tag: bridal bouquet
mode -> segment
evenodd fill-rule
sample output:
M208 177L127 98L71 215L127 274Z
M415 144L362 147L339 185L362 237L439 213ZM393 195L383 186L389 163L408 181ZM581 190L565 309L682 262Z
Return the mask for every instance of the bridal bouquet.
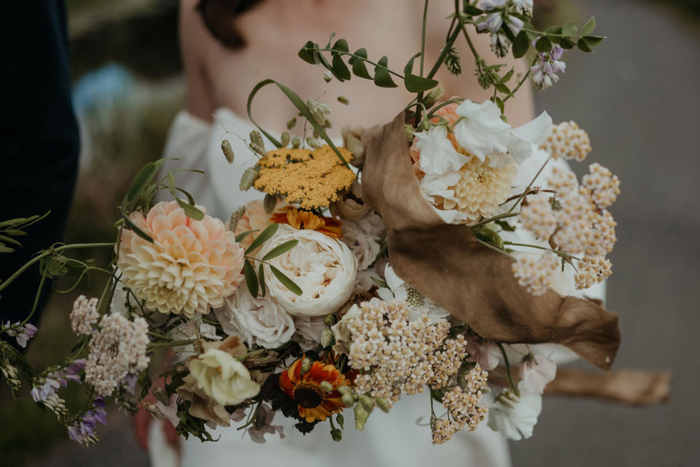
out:
M456 1L444 49L429 73L424 70L423 49L399 73L389 68L387 56L373 62L364 47L352 52L343 38L322 47L310 41L298 53L303 60L325 68L326 80L370 79L380 87L395 87L398 79L415 97L389 125L367 129L343 128L343 147L336 146L325 131L331 127L330 106L316 100L305 101L284 85L267 79L254 88L247 107L262 88L273 83L287 95L300 112L279 138L260 128L249 135L248 146L258 157L240 181L241 190L264 191L264 200L246 203L225 222L212 217L177 185L176 172L162 172L163 160L148 165L138 174L118 210L114 242L97 245L113 250L113 261L102 268L67 257L68 252L86 245L56 245L33 258L41 264L42 285L58 276L104 274L109 278L99 297L77 297L70 318L77 341L71 356L37 373L11 345L0 341L0 370L15 395L25 383L39 406L55 413L75 441L89 445L97 440L96 425L106 423L106 401L110 398L126 411L135 412L140 403L157 418L169 420L181 435L213 440L211 429L236 425L258 443L282 429L273 420L288 416L302 433L324 428L338 442L350 412L359 431L377 409L390 413L405 395L430 392L430 406L426 406L433 442L440 445L461 429L474 430L482 421L512 440L531 436L541 408L543 391L557 373L551 350L535 344L560 344L602 369L610 368L619 344L618 318L595 301L571 296L573 290L593 287L611 274L610 253L615 242L615 222L608 209L620 192L618 177L594 162L580 181L568 167L568 162L582 162L591 150L587 133L573 122L554 123L546 113L514 129L503 115L509 100L530 79L540 90L553 85L565 69L563 54L574 47L588 53L604 39L593 35L593 18L579 30L572 22L540 31L531 26L532 0L484 0L479 3ZM494 96L483 103L456 96L445 100L435 74L442 65L458 76L465 62L452 44L475 33L490 35L496 62L491 65L472 48L476 77ZM2 250L11 250L23 226L39 219L17 219L0 223ZM1 325L0 331L24 346L38 330L26 321ZM59 393L68 384L83 385L87 398L83 407L69 408ZM510 52L532 64L522 75L497 62ZM151 361L155 351L173 349L165 372ZM221 150L230 163L236 157L225 139ZM154 203L154 196L163 189L174 200ZM0 285L4 290L26 267Z

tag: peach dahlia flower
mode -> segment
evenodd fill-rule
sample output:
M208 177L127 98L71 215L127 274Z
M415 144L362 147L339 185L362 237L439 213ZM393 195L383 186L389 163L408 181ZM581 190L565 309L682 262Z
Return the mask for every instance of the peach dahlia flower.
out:
M122 273L122 281L126 287L130 288L138 299L145 300L148 308L165 313L184 314L190 318L197 313L206 314L213 307L222 307L224 299L235 291L243 277L244 250L236 243L234 234L226 229L221 221L207 215L199 222L186 216L184 211L175 201L157 203L145 216L139 212L131 213L130 220L153 239L153 243L146 241L130 230L123 230L119 252L118 265Z

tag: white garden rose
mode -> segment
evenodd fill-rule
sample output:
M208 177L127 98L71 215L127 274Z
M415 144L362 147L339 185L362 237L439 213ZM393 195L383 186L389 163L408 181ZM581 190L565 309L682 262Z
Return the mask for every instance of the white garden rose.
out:
M292 240L298 240L299 244L290 250L268 262L297 284L302 290L301 295L297 295L281 283L275 276L270 267L265 267L265 281L268 288L270 297L291 314L297 316L322 316L335 311L346 302L353 292L357 268L357 261L351 250L343 243L322 233L311 230L296 230L287 226L281 226L275 236L266 243L259 257L263 257L275 247Z
M256 396L260 390L259 384L253 381L249 372L242 363L229 353L216 349L209 349L198 357L190 361L189 366L191 374L196 381L197 387L209 397L221 405L237 405L249 398Z
M242 287L233 295L224 299L224 306L214 310L224 332L231 336L238 336L250 346L257 344L265 348L274 348L290 340L295 331L295 325L290 315L282 308L268 297L259 296L254 299L246 287Z
M382 219L376 213L372 213L367 217L361 220L353 221L344 221L342 227L343 234L341 241L350 248L357 259L358 263L357 269L360 271L367 269L374 263L381 249L380 240L382 236L385 232L385 228Z

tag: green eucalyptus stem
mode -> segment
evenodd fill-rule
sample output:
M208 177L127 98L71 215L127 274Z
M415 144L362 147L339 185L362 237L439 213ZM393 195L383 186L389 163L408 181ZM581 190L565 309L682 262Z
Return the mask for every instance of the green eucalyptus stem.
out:
M511 369L507 355L503 346L501 343L497 343L498 346L503 356L509 382L516 396L520 397L520 393L517 387L514 382L512 375Z
M389 73L392 74L401 80L405 80L405 76L393 71L390 69L382 65L380 65L376 62L371 61L363 57L357 55L353 53L342 50L334 49L333 47L320 49L310 48L305 47L303 50L311 51L316 50L319 52L330 52L348 56L354 57L376 67L381 67L386 68Z
M190 339L188 340L181 340L177 341L167 342L152 343L148 345L148 351L156 348L171 347L175 347L188 345L193 343L197 341L197 339Z
M580 260L579 258L563 252L549 248L536 245L517 243L516 242L504 241L504 245L525 247L542 250L551 252L560 256L567 259L572 260L570 259Z
M29 261L5 281L0 286L0 291L4 290L7 286L28 269L43 258L55 253L71 249L99 248L100 247L113 247L115 243L93 243L89 244L82 244L64 245L60 247L49 249L38 255Z
M425 0L423 15L422 26L422 38L421 45L420 68L420 76L423 77L424 75L424 58L425 54L426 34L427 16L428 12L429 0Z
M477 238L477 241L481 244L508 257L514 260L513 256L508 253L508 252L494 246L482 240Z

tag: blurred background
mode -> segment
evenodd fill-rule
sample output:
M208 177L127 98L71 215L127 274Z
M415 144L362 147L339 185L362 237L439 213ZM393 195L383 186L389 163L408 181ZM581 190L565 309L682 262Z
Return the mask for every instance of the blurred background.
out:
M554 11L538 16L543 24L574 18L577 25L596 15L599 33L609 38L592 57L573 52L564 56L568 69L554 88L537 95L538 110L547 110L556 122L573 119L589 132L594 150L591 157L621 177L623 193L612 210L618 223L618 243L612 257L615 273L609 282L608 308L620 314L623 339L616 368L673 369L673 400L666 406L638 409L587 401L548 398L532 439L511 444L514 466L700 466L700 450L695 443L700 429L700 361L697 357L696 334L700 326L700 308L693 293L700 280L700 146L696 141L700 119L700 0L548 0ZM135 172L147 162L160 157L170 122L183 105L184 87L178 48L176 0L68 0L75 102L83 140L80 175L66 242L103 241L110 238L114 206L120 202ZM90 449L71 442L52 414L39 412L29 397L10 405L6 390L0 393L0 465L27 466L148 466L147 455L134 443L129 418L113 410L107 427L100 429L102 441ZM54 294L44 313L41 330L28 354L37 365L49 364L50 355L68 351L69 314L74 296Z

